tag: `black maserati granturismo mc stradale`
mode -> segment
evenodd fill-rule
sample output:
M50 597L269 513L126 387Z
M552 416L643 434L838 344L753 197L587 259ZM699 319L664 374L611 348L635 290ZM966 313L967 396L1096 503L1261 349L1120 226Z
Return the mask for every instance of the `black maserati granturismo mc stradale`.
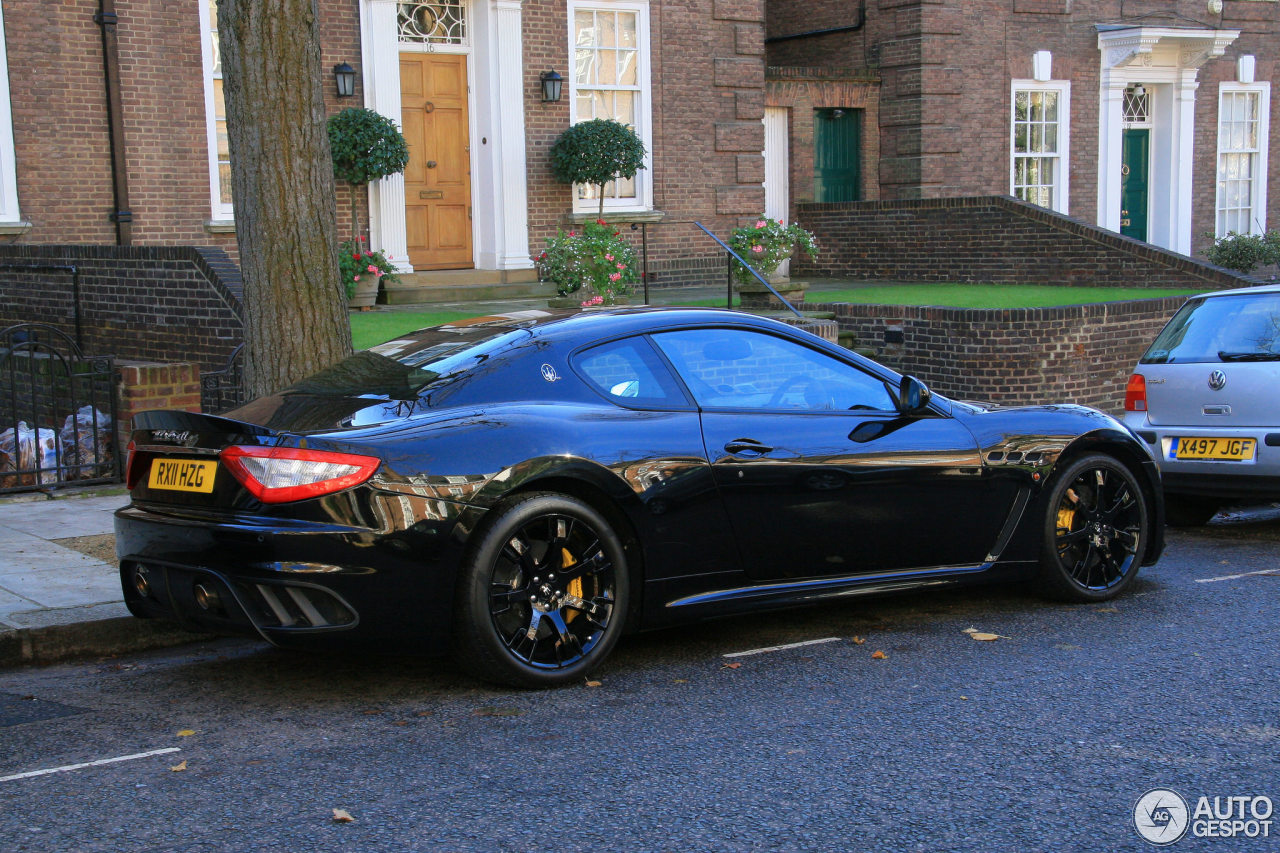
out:
M719 309L641 309L512 313L424 329L364 351L273 396L254 400L222 416L156 410L135 418L127 475L132 502L116 514L117 546L126 603L136 616L173 618L195 630L254 635L289 648L364 643L391 651L450 651L472 674L509 685L546 686L577 680L603 660L623 633L720 615L856 594L959 582L1028 578L1054 598L1089 602L1118 596L1163 549L1160 477L1147 447L1113 417L1070 404L998 409L944 399L918 381L783 323Z

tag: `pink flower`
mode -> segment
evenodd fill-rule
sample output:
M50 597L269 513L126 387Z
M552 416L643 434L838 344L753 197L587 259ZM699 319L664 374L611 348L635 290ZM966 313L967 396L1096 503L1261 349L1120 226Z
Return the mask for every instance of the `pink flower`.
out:
M596 223L602 226L603 226L607 225L606 221L602 219L598 219L597 218Z
M357 283L360 279L360 276L358 275L354 275L353 277L353 281L357 281Z
M577 236L575 231L571 231L567 233L569 237L573 237Z
M605 259L609 261L614 261L614 256L610 254L605 254Z
M602 304L604 300L602 296L596 295L590 299L582 302L580 307L589 307Z
M755 223L755 228L758 229L764 228L766 226L766 222L764 220L760 220Z
M366 268L368 272L377 274L378 270L375 265L370 265Z
M621 277L621 273L612 273L609 277L610 281L618 281Z
M757 253L761 253L764 251L764 247L758 244L751 247L751 251Z
M361 255L357 253L353 253L351 257L352 257L353 260L360 261L361 259Z

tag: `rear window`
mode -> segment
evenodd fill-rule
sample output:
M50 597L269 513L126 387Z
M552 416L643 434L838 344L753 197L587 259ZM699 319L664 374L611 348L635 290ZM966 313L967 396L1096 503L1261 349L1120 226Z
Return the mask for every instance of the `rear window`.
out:
M342 396L378 395L398 399L411 399L437 383L451 380L485 363L500 351L530 337L530 331L514 327L510 318L495 321L491 318L486 321L469 321L423 330L363 351L288 388L286 392Z
M1165 327L1140 361L1145 364L1248 361L1280 361L1280 292L1263 293L1203 298L1188 302Z

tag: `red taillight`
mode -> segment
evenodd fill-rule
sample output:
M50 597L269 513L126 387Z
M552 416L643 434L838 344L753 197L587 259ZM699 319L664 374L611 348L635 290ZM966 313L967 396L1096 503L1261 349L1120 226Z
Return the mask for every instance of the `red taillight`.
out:
M131 490L136 486L141 475L140 467L135 470L136 443L131 439L126 448L126 464L125 468L127 488Z
M1134 373L1129 379L1126 385L1124 407L1126 412L1142 412L1147 411L1147 399L1145 378L1142 374Z
M221 450L220 459L235 478L253 495L264 503L282 503L318 497L358 485L366 481L380 466L379 458L350 454L293 448L273 448L246 446L231 446Z

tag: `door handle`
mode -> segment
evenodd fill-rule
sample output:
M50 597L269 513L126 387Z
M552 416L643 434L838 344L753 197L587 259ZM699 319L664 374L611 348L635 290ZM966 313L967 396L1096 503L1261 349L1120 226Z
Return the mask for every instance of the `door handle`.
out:
M427 168L435 168L437 165L437 161L433 160L429 160L425 163Z
M424 111L427 113L433 113L435 108L433 102L424 102Z
M733 455L761 456L770 452L775 448L763 444L755 440L747 438L739 438L727 442L724 446L724 450Z

